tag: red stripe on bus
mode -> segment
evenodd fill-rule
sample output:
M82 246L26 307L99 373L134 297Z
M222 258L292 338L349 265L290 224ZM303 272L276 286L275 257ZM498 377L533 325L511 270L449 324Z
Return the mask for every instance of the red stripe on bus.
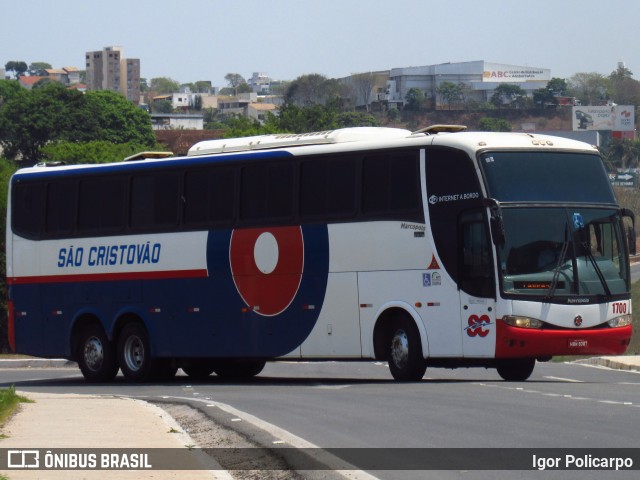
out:
M134 280L176 279L197 278L206 278L208 274L206 269L199 269L195 270L182 270L162 271L140 272L129 272L111 273L89 274L51 275L40 276L8 277L7 282L12 285L54 283L91 282Z

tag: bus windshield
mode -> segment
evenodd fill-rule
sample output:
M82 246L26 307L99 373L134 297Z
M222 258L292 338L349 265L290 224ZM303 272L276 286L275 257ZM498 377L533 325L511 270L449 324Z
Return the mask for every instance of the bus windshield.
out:
M550 299L575 295L584 296L613 296L627 293L629 286L629 272L625 256L625 248L620 215L616 209L565 207L550 208L513 207L502 209L505 233L505 240L499 249L501 266L502 284L505 293L546 297Z
M488 196L502 202L547 202L616 204L616 200L601 159L598 155L569 152L523 151L521 152L495 152L485 153L480 159L487 186Z

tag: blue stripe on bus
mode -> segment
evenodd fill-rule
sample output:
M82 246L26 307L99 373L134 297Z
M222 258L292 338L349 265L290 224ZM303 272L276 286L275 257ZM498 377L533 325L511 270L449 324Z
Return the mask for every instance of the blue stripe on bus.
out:
M72 323L83 313L94 315L100 319L109 336L113 335L116 320L127 314L132 314L141 318L149 331L154 355L170 357L246 357L270 358L286 355L301 345L313 329L321 312L327 286L329 262L328 230L326 225L302 226L304 245L304 269L299 288L290 305L276 316L263 316L247 308L234 283L229 263L229 248L232 230L209 231L207 246L207 262L208 278L172 278L111 280L100 282L57 282L34 284L15 283L10 286L12 297L21 310L15 313L15 329L16 345L21 352L42 356L70 356Z
M94 165L86 164L76 165L80 168L74 169L59 167L43 167L38 171L17 171L12 178L12 182L24 180L91 175L94 167L99 167L99 175L127 171L134 172L150 170L156 171L160 168L203 167L224 163L231 163L273 159L293 156L290 152L281 150L277 151L264 151L235 154L215 155L184 157L172 157L161 160L150 160Z

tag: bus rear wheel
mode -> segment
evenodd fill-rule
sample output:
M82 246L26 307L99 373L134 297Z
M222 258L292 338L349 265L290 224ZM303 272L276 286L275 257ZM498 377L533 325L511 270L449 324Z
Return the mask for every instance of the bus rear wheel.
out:
M77 358L79 367L85 379L94 382L108 382L113 380L117 374L119 368L116 358L115 348L113 344L108 338L101 326L96 324L92 324L83 328L79 334L77 346Z
M213 369L217 376L226 379L245 379L253 377L259 374L263 369L266 363L265 361L236 361L230 360L226 361L222 360L223 361L216 361Z
M394 321L390 330L391 334L388 343L388 363L390 371L394 379L400 381L420 381L426 372L426 362L423 356L419 332L417 328L413 322L406 318L401 318Z
M526 381L531 375L535 366L535 358L526 358L524 359L508 359L498 360L496 367L498 374L506 381Z
M118 339L118 361L123 374L129 381L142 382L150 379L154 373L148 334L144 326L138 323L129 323L123 329Z

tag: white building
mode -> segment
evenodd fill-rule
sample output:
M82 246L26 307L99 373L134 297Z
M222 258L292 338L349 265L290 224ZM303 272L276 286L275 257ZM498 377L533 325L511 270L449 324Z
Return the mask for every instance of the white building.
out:
M152 129L157 130L203 130L204 126L204 120L203 115L193 114L175 114L151 114Z
M254 72L251 78L246 81L252 88L254 93L261 95L264 94L268 94L270 91L271 78L266 73L260 72Z
M435 108L442 108L446 102L437 94L438 89L443 82L448 82L465 85L467 100L471 99L480 102L489 101L496 87L505 83L519 85L529 96L537 89L544 88L551 77L550 69L535 67L511 65L481 61L475 61L443 64L414 67L395 68L390 70L386 96L389 108L394 108L402 107L405 103L405 98L410 89L415 88L422 90Z

